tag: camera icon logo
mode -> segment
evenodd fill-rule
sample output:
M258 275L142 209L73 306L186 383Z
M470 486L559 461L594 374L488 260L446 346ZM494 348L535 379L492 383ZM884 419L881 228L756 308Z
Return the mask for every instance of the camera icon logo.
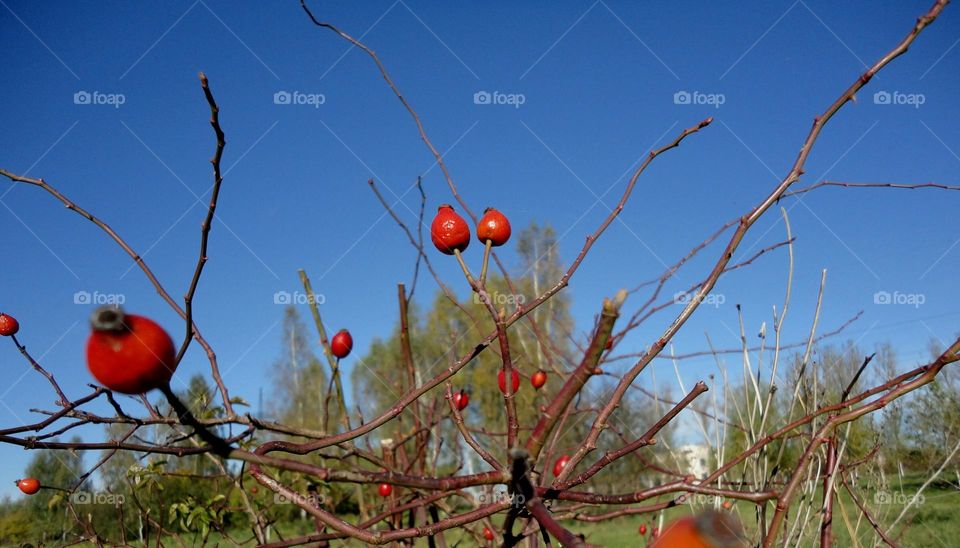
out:
M673 98L674 104L683 105L687 105L691 104L691 94L686 91L682 90L674 93Z
M274 293L274 297L273 298L274 304L284 305L292 303L292 297L290 293L286 291L279 291Z
M892 300L890 292L884 291L879 291L874 294L873 301L874 299L874 304L880 305L884 305L891 304Z
M73 102L78 105L86 105L91 104L92 97L90 93L86 91L79 91L73 94Z
M74 304L82 305L91 304L91 294L87 291L80 290L82 291L75 292L73 296L73 300Z
M690 294L684 291L677 291L673 296L673 300L675 304L681 304L685 305L691 302L692 298Z
M84 491L77 491L70 496L70 499L73 504L77 504L84 505L92 503L92 497L91 493Z
M874 503L879 505L883 504L884 505L892 503L892 498L890 493L884 490L878 490L874 495Z
M891 104L892 97L890 93L886 91L879 91L874 93L873 100L875 104L882 105L887 105Z
M282 90L275 93L273 97L273 103L279 105L286 105L291 104L292 95L288 92Z
M478 105L487 105L492 103L492 96L490 92L484 91L479 91L474 94L473 98L473 102Z

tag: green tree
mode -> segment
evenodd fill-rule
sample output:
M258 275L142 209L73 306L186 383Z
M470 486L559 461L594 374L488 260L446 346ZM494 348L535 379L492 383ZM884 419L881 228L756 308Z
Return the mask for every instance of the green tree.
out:
M906 449L903 464L917 471L928 472L940 466L950 453L960 437L960 377L955 368L947 367L937 377L935 381L913 393L903 404L904 438ZM942 346L936 341L930 341L929 348L932 359L942 354ZM955 456L954 463L959 462Z
M308 329L294 306L285 308L281 344L281 357L274 363L273 368L275 401L279 404L272 412L284 423L292 426L329 431L336 428L339 418L337 403L333 400L328 401L323 397L328 391L327 363L321 361L313 351L309 342L316 332Z

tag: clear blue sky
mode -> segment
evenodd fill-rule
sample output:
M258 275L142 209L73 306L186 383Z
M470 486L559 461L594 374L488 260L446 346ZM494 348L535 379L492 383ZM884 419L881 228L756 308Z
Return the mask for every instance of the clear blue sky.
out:
M197 72L208 73L228 142L223 161L225 178L207 265L196 302L196 320L215 348L232 392L255 403L278 353L282 306L274 305L274 293L299 289L296 269L305 268L326 300L321 311L331 328L350 327L358 347L345 366L354 368L373 337L385 335L395 322L395 283L409 281L415 254L366 186L373 176L409 223L419 201L410 184L423 173L429 211L452 198L409 118L365 55L310 23L296 2L39 3L0 1L3 73L0 167L46 180L117 229L146 259L175 298L184 294L195 264L214 142ZM648 152L708 115L716 123L655 162L640 181L631 202L594 249L568 289L579 326L587 330L603 297L657 275L725 222L762 199L792 162L813 118L865 68L902 37L930 0L902 2L760 2L748 4L579 2L454 4L443 2L314 2L315 11L376 49L442 151L466 201L477 211L494 204L519 228L536 219L558 229L562 256L569 261L617 200L632 166ZM844 335L867 348L885 340L896 344L904 368L926 358L929 339L951 340L957 330L958 196L944 191L850 190L828 188L784 202L796 236L794 294L784 340L799 341L809 329L821 269L829 269L820 332L866 312ZM93 226L36 188L0 183L0 308L20 318L22 339L72 397L88 392L82 349L91 305L74 304L75 292L124 295L126 309L155 317L179 337L182 326L128 258ZM830 124L809 160L804 184L822 180L959 184L960 160L960 8L953 6ZM676 341L677 353L705 349L704 331L721 347L737 346L735 303L743 303L748 330L754 332L782 302L788 260L783 249L723 279L716 289L725 303L701 309ZM0 390L0 424L6 427L37 420L30 408L53 408L53 393L9 344L0 353L7 388ZM784 239L784 225L772 210L745 240L738 258ZM641 351L680 308L658 315L622 343L621 350ZM721 250L714 245L681 272L668 295L702 278ZM195 344L176 375L182 380L209 367ZM453 261L438 255L434 263L461 294L468 290ZM288 92L323 98L323 105L274 104L276 92ZM18 448L1 446L13 480L30 456ZM682 363L687 383L714 371L711 359ZM477 91L522 97L523 105L474 103ZM878 290L923 300L920 306L873 303ZM436 285L425 277L417 297L430 297ZM669 379L670 363L660 361L658 381ZM689 92L692 104L675 104L676 93ZM466 258L479 263L479 246L473 245ZM508 244L502 255L512 265L516 256ZM0 494L14 489L3 479Z

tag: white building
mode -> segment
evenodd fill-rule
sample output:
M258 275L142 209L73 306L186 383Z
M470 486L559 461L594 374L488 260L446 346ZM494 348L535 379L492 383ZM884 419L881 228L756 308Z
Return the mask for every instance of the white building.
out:
M682 472L693 475L699 479L705 478L710 473L711 446L704 444L688 444L677 447L675 452L680 465L682 468Z

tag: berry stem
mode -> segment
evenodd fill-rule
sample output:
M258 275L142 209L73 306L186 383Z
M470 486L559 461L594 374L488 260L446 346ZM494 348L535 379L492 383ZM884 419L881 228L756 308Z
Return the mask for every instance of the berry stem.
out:
M482 266L480 277L480 286L485 288L485 283L488 265L489 257L492 246L492 240L487 239L485 244L485 248L483 257Z
M464 261L460 252L459 249L454 249L454 254L466 277L471 287L476 287L476 283L468 267Z

